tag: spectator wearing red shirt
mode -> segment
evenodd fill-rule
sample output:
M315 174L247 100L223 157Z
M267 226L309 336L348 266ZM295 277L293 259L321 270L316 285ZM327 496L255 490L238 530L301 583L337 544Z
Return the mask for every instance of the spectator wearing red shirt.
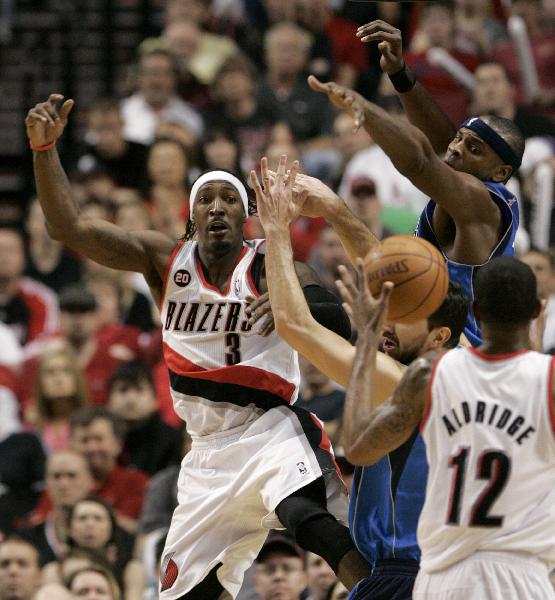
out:
M59 321L59 314L55 295L49 288L34 280L23 276L25 265L25 255L23 239L21 233L15 229L7 228L0 228L0 321L10 326L20 344L25 345L39 338L51 334L56 331Z
M84 407L73 416L71 424L71 439L73 448L84 455L88 461L95 480L93 494L105 500L115 511L118 524L133 534L137 528L137 522L142 510L144 494L148 478L143 472L119 466L117 462L123 448L124 428L119 418L108 410L101 407Z
M438 48L444 50L468 71L473 73L480 62L478 55L462 52L453 45L455 37L455 22L453 8L445 3L439 2L431 2L426 4L422 10L420 28L426 47L425 51L419 49L405 54L405 60L412 70L419 82L423 85L454 123L460 123L467 117L469 105L471 99L469 91L442 67L433 65L430 61L430 50Z

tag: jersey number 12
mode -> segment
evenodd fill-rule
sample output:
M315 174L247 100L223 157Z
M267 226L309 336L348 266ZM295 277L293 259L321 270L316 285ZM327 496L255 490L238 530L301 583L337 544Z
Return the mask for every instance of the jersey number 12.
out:
M489 515L490 509L506 485L510 473L511 465L510 459L504 452L497 450L484 450L477 459L476 472L476 478L489 481L484 489L472 506L469 526L480 527L502 527L504 516ZM447 519L447 523L451 525L460 525L460 510L463 498L468 458L470 447L460 447L456 453L449 458L449 468L454 468Z

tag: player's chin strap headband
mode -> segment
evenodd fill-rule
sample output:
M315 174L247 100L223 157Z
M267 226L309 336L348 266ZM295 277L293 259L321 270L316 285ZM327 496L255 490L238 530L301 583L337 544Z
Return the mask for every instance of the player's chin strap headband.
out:
M478 117L473 117L464 121L460 127L469 129L477 134L484 142L488 144L505 163L511 165L513 169L513 173L521 166L521 160L514 152L507 142L491 127Z
M206 173L197 178L192 187L189 200L190 208L190 214L192 219L193 210L199 190L205 183L217 181L224 181L235 187L239 194L244 208L245 214L247 217L249 215L248 208L248 198L247 191L244 185L237 177L230 173L225 171L215 170Z

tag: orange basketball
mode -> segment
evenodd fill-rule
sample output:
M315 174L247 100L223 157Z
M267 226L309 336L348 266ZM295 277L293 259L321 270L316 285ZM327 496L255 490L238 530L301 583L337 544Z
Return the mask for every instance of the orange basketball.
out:
M395 284L390 298L387 320L399 323L411 323L428 317L439 308L445 298L448 288L448 272L445 260L439 251L427 241L417 237L398 235L384 239L378 252L370 253L365 260L369 289L374 297L378 297L383 283L389 280Z

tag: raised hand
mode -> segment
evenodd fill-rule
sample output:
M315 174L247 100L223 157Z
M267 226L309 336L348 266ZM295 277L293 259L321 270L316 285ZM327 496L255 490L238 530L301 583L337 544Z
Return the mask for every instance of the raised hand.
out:
M67 123L68 117L74 105L74 101L70 99L66 100L58 110L58 104L64 100L64 96L60 94L50 94L48 101L36 104L34 108L30 109L25 120L27 135L32 147L44 147L56 141L62 133Z
M376 338L376 345L381 338L381 334L388 307L390 295L394 284L388 281L383 284L380 296L376 299L370 294L367 283L367 277L364 262L360 257L356 261L356 283L346 267L340 265L339 270L341 279L337 281L337 286L343 300L343 305L360 335L371 335Z
M274 331L275 327L274 317L271 308L269 296L269 292L266 292L257 298L250 296L246 297L247 305L245 311L248 317L249 324L254 325L264 318L258 332L261 336L265 337L269 335Z
M334 105L350 114L354 121L354 128L357 129L364 123L364 109L366 101L360 94L346 87L333 82L324 83L319 80L313 75L309 75L307 80L311 88L317 92L326 94L330 100Z
M399 72L404 67L404 62L402 52L402 38L400 30L386 22L381 20L376 20L359 27L356 34L360 38L362 42L368 43L373 42L378 42L378 48L381 54L380 62L380 66L385 73L392 74Z
M299 162L294 160L287 174L287 155L282 155L276 172L272 178L268 166L268 162L266 157L261 158L261 169L262 187L255 172L251 170L251 182L257 198L257 214L267 234L269 228L275 227L286 228L298 217L307 195L306 193L294 193L293 190L299 170Z

